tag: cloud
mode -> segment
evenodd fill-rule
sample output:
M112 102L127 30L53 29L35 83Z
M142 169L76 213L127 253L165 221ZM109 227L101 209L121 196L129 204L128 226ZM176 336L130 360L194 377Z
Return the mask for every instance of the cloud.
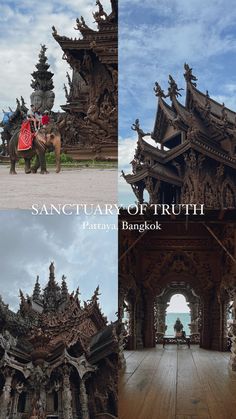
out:
M83 230L82 225L83 221L88 219L90 223L116 223L115 216L67 216L48 216L34 217L26 211L0 211L1 275L1 294L5 302L9 304L12 309L17 310L19 299L18 301L19 287L25 293L31 295L37 274L39 276L42 289L46 286L48 279L48 268L51 261L55 261L56 279L60 284L63 273L65 274L70 292L80 287L82 301L90 298L98 284L101 292L100 300L102 309L109 318L114 320L117 307L117 230L108 231L102 230Z

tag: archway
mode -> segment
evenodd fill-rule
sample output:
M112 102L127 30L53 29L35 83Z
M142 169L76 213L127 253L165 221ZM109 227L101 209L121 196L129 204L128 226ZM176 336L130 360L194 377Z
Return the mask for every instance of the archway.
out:
M191 321L190 310L185 297L183 294L174 294L171 298L166 311L166 328L165 335L170 336L174 336L174 329L173 327L177 318L179 318L183 326L183 330L185 331L186 335L190 335L191 331L189 326Z
M155 317L156 343L161 343L164 335L167 336L173 336L174 334L173 326L177 317L181 317L181 321L184 326L184 329L187 335L189 335L192 343L199 343L199 327L201 314L200 307L200 299L193 289L189 282L185 281L176 281L176 280L169 283L164 289L161 294L156 297L155 302Z

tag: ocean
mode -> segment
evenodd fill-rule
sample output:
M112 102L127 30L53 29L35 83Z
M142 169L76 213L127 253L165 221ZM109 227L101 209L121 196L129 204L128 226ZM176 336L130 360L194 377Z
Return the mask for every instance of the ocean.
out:
M184 331L186 332L186 336L190 334L190 330L188 326L188 325L190 322L190 313L167 313L166 317L166 321L167 329L165 333L166 336L174 336L175 334L173 327L177 318L180 318L181 322L182 323L184 327Z

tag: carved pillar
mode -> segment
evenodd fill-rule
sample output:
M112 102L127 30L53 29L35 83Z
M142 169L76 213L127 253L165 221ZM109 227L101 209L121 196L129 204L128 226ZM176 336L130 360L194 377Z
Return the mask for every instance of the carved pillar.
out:
M41 408L40 406L42 414L42 415L44 414L45 416L46 410L46 398L47 400L45 386L41 385L43 386L40 389L40 400Z
M127 349L136 349L136 303L133 298L130 304L130 313L129 311L130 318L129 322L130 330L130 334L128 342Z
M201 321L200 342L200 347L204 348L205 349L210 349L211 335L210 313L210 299L208 295L205 295L203 299L201 307Z
M236 371L236 315L235 317L236 309L236 295L234 296L233 307L233 311L232 309L233 315L233 322L230 331L232 335L231 342L232 340L231 351L230 362L229 364L232 370L235 371Z
M13 404L12 412L13 414L13 418L17 418L18 415L17 410L19 398L19 394L16 390L14 397Z
M12 412L13 418L18 418L18 414L17 410L19 401L19 398L22 393L24 388L24 384L20 382L19 382L16 384L14 397L12 407Z
M166 310L168 306L169 305L165 302L159 302L159 301L155 304L157 304L157 333L165 334L166 326Z
M143 308L142 297L140 294L140 298L138 301L136 305L136 320L135 324L136 334L136 343L135 341L136 346L135 349L139 349L143 348L143 336L142 332L143 324Z
M190 302L188 305L190 309L191 322L190 327L190 332L191 334L195 334L199 333L198 326L198 320L197 322L199 306L197 302Z
M62 396L63 404L62 402L63 408L63 419L73 419L72 406L72 394L70 386L70 371L68 367L64 367L63 370L63 389Z
M14 372L13 370L7 369L5 372L6 377L5 382L3 389L3 392L1 396L0 404L1 408L0 415L0 419L6 419L8 416L8 409L10 402L11 392L11 388L12 380Z
M144 314L145 312L144 321L144 346L147 347L155 347L155 341L154 320L154 299L152 294L150 293L146 293L145 296L145 305Z
M88 399L88 396L86 390L84 379L83 378L80 382L80 397L81 415L81 419L89 419Z

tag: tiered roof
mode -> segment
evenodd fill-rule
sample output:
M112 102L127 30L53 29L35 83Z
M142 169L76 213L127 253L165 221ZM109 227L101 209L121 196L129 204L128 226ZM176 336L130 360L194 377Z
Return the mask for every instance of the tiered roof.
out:
M124 175L127 182L132 184L148 176L158 177L158 179L168 181L177 185L182 183L182 179L179 165L181 156L183 157L186 152L191 149L204 155L226 166L236 169L236 113L211 98L207 90L205 94L198 90L196 86L197 79L192 73L192 69L185 63L186 97L185 106L178 100L178 96L182 96L181 91L170 74L169 79L169 86L167 95L162 89L160 85L156 82L154 89L155 93L158 98L158 103L154 127L151 137L158 145L157 146L151 145L143 138L147 135L140 128L138 119L132 127L138 132L138 143L133 162L133 175ZM166 102L166 98L170 98L171 104ZM171 162L172 166L164 167Z
M107 326L107 319L102 313L98 303L99 293L99 287L97 287L91 299L81 305L79 289L72 293L68 292L65 275L62 278L62 283L60 287L55 280L54 267L52 262L49 268L50 273L49 281L42 292L39 282L39 277L37 277L32 296L25 295L20 290L20 298L21 300L19 312L15 313L9 309L7 305L0 299L0 328L1 332L0 337L0 346L7 351L8 355L17 356L21 362L30 362L40 358L49 363L53 360L65 356L70 357L68 350L72 349L73 353L78 357L83 355L89 358L91 350L99 353L100 358L104 356L102 345L106 348L106 355L113 336L113 345L115 339L110 329L113 329L112 325ZM105 343L101 341L103 334L105 337ZM5 346L9 337L9 347ZM14 364L10 356L9 363Z
M118 14L118 0L111 0L112 11L109 15L105 12L102 5L99 0L97 0L96 5L98 6L99 10L93 14L94 19L97 24L97 31L90 28L85 22L83 17L76 19L76 30L79 30L82 36L82 39L74 39L64 36L60 36L54 26L52 27L53 31L53 36L57 42L58 42L65 54L65 58L73 68L79 58L80 60L85 51L92 51L99 59L101 63L108 64L113 64L118 62L117 36Z

